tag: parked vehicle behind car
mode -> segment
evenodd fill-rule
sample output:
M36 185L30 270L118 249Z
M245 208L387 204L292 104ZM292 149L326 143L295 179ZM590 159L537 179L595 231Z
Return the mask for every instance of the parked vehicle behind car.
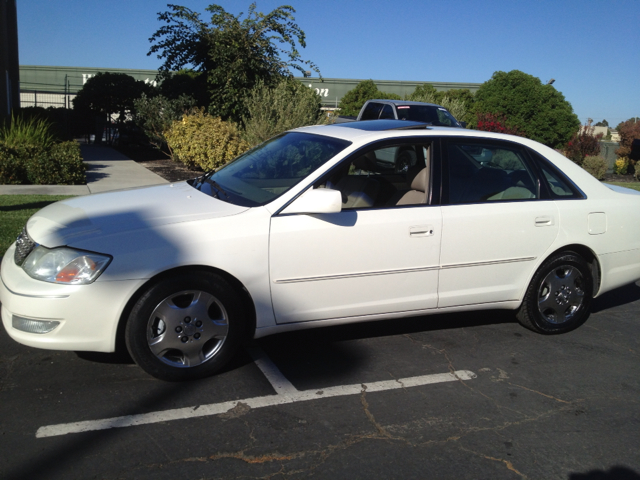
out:
M244 340L286 331L330 325L458 311L510 308L524 327L543 334L558 334L577 328L588 319L592 298L640 278L640 193L601 183L581 168L553 150L526 138L463 129L435 127L409 120L378 120L302 128L284 133L252 149L224 167L189 182L73 198L47 206L30 218L23 232L2 260L0 290L3 325L12 338L26 345L47 349L113 352L122 338L135 362L148 373L163 380L184 380L214 374L231 358Z
M460 128L465 128L464 122L460 122L445 108L439 105L421 102L394 100L387 100L375 99L366 101L356 118L339 116L335 123L347 123L352 121L375 120L387 120L391 119L404 120L409 120L429 124L435 126L442 126Z

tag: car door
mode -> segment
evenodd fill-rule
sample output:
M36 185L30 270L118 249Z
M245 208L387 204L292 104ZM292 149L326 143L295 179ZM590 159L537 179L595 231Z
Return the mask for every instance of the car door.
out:
M443 227L438 307L445 307L506 301L519 299L537 263L554 241L559 231L557 208L553 200L541 198L540 181L525 147L513 142L470 138L450 138L443 141Z
M421 143L405 144L399 145L386 144L352 155L312 187L317 188L332 188L340 191L343 199L342 212L326 214L277 214L271 219L270 242L270 273L272 301L277 324L374 315L395 312L413 312L437 307L437 291L442 220L440 207L427 204L431 178L431 164L428 146ZM408 157L413 160L413 168L395 168L395 162L399 159L406 163Z

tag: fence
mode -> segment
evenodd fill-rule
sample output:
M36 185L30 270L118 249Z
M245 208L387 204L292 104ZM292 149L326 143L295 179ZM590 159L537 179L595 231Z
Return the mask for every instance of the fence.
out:
M615 150L619 148L620 144L616 142L602 141L600 143L601 148L600 155L604 158L607 163L607 173L612 173L616 159Z
M73 94L47 92L32 90L20 90L20 105L22 108L27 107L41 107L46 108L50 107L59 108L73 108L72 100L76 96Z

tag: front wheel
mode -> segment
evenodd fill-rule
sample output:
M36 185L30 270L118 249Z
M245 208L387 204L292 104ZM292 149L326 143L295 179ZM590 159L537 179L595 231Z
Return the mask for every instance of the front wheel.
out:
M538 270L534 276L527 290L523 303L517 313L517 318L522 325L538 333L551 334L568 332L582 325L590 315L590 306L593 294L593 281L590 267L583 258L574 252L561 252L550 257Z
M128 350L135 362L149 374L161 380L174 381L202 378L211 375L224 366L232 357L245 334L245 324L241 298L233 288L220 276L206 272L180 274L152 285L136 302L129 316L125 332L125 338Z

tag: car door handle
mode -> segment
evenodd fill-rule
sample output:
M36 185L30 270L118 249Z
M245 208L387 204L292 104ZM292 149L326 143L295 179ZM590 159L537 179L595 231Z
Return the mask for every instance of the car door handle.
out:
M554 220L552 216L541 216L535 218L535 225L538 227L546 226L550 226L554 225Z
M429 225L425 225L427 226L414 226L410 227L410 236L413 237L421 237L432 236L434 232L433 226Z

